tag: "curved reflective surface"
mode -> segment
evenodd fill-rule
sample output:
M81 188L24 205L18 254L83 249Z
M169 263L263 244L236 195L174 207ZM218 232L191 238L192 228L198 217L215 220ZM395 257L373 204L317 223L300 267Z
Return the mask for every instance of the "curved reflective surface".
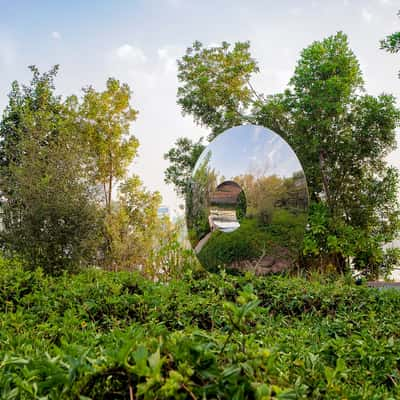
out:
M308 194L306 179L301 165L296 155L289 145L279 135L268 129L253 125L244 125L226 130L210 143L200 156L195 166L186 200L186 216L190 241L200 261L207 270L216 271L221 267L234 271L244 271L251 270L257 274L275 273L289 269L295 265L307 222Z

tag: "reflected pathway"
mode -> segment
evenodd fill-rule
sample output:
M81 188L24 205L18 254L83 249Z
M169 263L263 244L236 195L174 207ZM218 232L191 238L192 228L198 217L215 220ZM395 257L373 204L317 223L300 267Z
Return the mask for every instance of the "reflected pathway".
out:
M204 246L208 241L210 238L212 234L212 232L210 232L204 236L197 244L195 248L195 253L197 254L201 251Z

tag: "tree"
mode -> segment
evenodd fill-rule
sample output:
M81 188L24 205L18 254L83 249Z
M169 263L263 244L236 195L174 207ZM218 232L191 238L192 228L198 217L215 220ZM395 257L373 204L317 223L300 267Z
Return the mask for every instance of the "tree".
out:
M250 82L251 75L258 72L257 62L251 57L249 50L250 42L237 42L232 48L228 42L222 42L221 46L205 47L197 40L192 46L188 48L185 55L178 62L178 79L181 85L178 89L178 103L182 108L182 112L193 116L196 122L212 129L209 140L213 139L216 135L229 128L240 124L247 120L249 107L253 102L256 94Z
M127 84L122 84L114 78L108 78L106 86L106 90L102 92L97 92L90 86L84 90L84 97L79 112L83 129L86 133L89 146L91 150L89 156L94 160L96 179L103 189L106 208L110 213L114 186L117 181L123 179L126 175L128 167L137 153L138 141L130 132L130 123L136 119L138 112L130 106L131 91Z
M33 73L33 78L30 85L21 87L15 81L12 86L9 103L5 111L0 127L0 146L1 162L0 171L2 194L3 228L1 235L1 245L7 252L18 252L30 267L42 266L46 272L57 273L65 269L72 269L84 263L93 261L97 244L99 220L95 200L96 192L85 167L82 162L84 152L71 106L72 98L64 102L54 92L53 80L57 72L57 66L47 73L40 74L36 67L30 67Z
M324 256L339 269L344 269L345 256L355 256L357 260L364 251L371 254L368 264L374 263L373 254L379 254L381 245L393 239L398 229L399 210L396 197L398 182L397 170L386 165L385 157L395 146L395 129L400 117L392 95L371 96L362 94L364 90L362 76L357 59L349 47L346 35L340 32L320 42L315 42L303 51L287 90L282 94L271 97L267 103L255 109L259 124L269 125L290 143L303 163L312 197L315 202L324 202L330 221L326 234L334 245L324 242ZM348 231L359 238L363 235L371 239L363 250L359 249L357 241L346 252L334 243L340 243L344 231ZM316 242L314 251L322 245Z
M400 50L400 32L396 32L390 35L389 35L384 39L380 41L381 50L382 49L383 49L391 53L398 53ZM400 10L397 15L400 17ZM399 73L399 78L400 76L400 71Z
M211 140L224 130L242 123L251 119L250 112L255 100L260 97L253 88L250 82L251 76L259 71L256 61L250 56L250 42L238 42L232 47L228 42L223 42L221 46L205 47L197 40L192 46L187 49L186 53L178 63L178 79L181 85L178 89L177 98L183 114L192 115L197 123L211 129L208 139ZM176 141L174 146L163 157L169 161L170 165L165 172L165 182L173 184L177 193L182 196L186 193L188 182L195 164L204 147L202 140L195 142L187 138L181 138Z
M161 202L161 195L157 192L151 192L146 190L143 186L138 176L133 175L120 185L118 200L113 203L112 212L106 215L106 229L107 235L110 239L110 250L106 255L106 264L112 265L116 268L134 268L139 266L143 267L150 256L156 241L160 222L158 219L157 212Z
M140 265L151 255L153 245L159 232L157 210L161 200L159 193L147 191L137 176L127 177L128 168L137 152L138 140L129 132L130 122L136 118L137 112L129 104L131 93L128 86L110 77L105 91L97 92L91 87L85 89L82 103L73 95L64 100L54 94L54 80L58 67L42 75L35 67L31 67L34 76L29 86L20 87L19 83L13 82L9 103L0 126L0 171L3 219L4 228L1 234L2 245L8 252L18 252L31 267L41 266L48 272L56 273L90 262L99 262L117 267L134 267ZM120 189L115 197L113 192L118 183Z
M201 137L196 143L187 138L179 138L175 143L175 147L169 150L163 157L169 161L170 165L165 172L165 182L168 184L173 184L178 195L184 196L187 191L187 185L189 181L196 162L204 148Z
M215 190L217 186L217 176L215 170L210 167L211 152L209 151L201 161L201 163L196 171L193 181L187 189L186 196L186 215L189 239L193 246L210 231L209 217L210 201L209 203L210 196Z
M29 67L33 75L31 82L29 86L21 86L16 80L12 83L9 95L9 103L5 110L0 125L1 134L0 151L1 178L4 180L9 173L9 168L12 162L18 165L21 154L19 144L28 129L27 124L33 124L28 118L33 118L32 113L45 113L44 118L36 120L35 130L39 132L42 131L42 125L46 126L46 130L48 138L57 135L57 127L61 117L63 106L60 98L54 95L54 79L58 71L58 64L48 72L41 74L35 66ZM47 125L53 123L53 129L49 130ZM1 184L2 190L7 191L7 187Z
M364 89L362 76L357 59L349 47L346 35L340 32L335 35L313 43L303 51L287 90L282 93L265 97L248 91L254 95L246 98L246 108L252 107L252 114L247 110L245 119L270 128L282 135L295 150L305 170L312 199L318 206L311 209L317 216L323 214L323 229L314 231L311 226L306 238L305 252L313 254L322 265L332 264L337 270L345 269L347 257L354 257L359 267L376 266L383 261L382 244L392 240L398 230L399 212L396 195L398 184L397 172L386 164L385 157L395 146L395 128L400 120L393 96L385 95L375 97L363 94ZM202 75L202 70L208 71L210 63L207 54L199 53L194 60L188 60L188 54L183 58L180 65L196 63L196 72L199 76L187 74L180 77L188 81L183 83L187 101L194 99L195 107L182 109L184 113L191 113L197 121L207 125L212 129L211 140L222 128L219 111L225 112L223 93L220 89L220 81L229 86L226 75L230 68L240 71L244 70L228 59L213 69L214 75ZM227 104L240 104L242 92L227 88ZM214 110L210 105L211 100L218 105ZM179 95L184 92L178 90L178 103L182 104ZM236 107L235 115L244 114ZM234 101L229 97L237 94L238 98ZM310 221L317 224L317 220L311 216ZM250 59L249 45L245 49ZM216 100L214 93L222 93ZM208 114L203 111L209 109L214 112ZM324 235L313 234L322 230Z
M89 160L96 181L103 189L106 215L104 221L104 242L102 254L103 264L108 267L121 268L132 268L143 265L155 241L156 231L155 227L158 223L157 210L162 198L159 193L147 191L143 186L138 176L127 177L128 173L128 168L137 154L139 143L135 136L130 133L130 123L136 119L138 112L130 106L131 90L127 84L122 84L114 78L108 78L106 86L106 91L98 92L92 87L84 88L84 96L82 104L78 108L78 112L81 122L81 129L87 140ZM119 189L114 193L115 188Z

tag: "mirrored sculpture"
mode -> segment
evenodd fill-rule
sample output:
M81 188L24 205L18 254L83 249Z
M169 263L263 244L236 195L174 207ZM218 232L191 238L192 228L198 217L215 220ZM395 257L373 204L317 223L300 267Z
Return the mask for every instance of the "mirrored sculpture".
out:
M191 183L187 193L186 204L186 215L189 238L199 260L207 270L216 271L222 267L233 272L252 271L257 274L280 272L292 268L296 264L305 228L307 223L308 195L306 179L301 165L294 151L279 135L268 129L253 125L244 125L229 129L221 134L208 145L199 158L193 171Z

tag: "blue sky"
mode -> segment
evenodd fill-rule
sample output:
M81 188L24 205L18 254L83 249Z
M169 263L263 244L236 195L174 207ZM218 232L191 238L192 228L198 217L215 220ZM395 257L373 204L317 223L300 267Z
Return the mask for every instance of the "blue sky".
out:
M396 77L400 66L400 55L391 55L379 50L379 40L387 34L400 29L400 19L395 16L400 5L398 0L250 0L246 1L232 0L147 0L56 1L0 0L0 109L6 105L11 82L15 79L25 83L31 76L26 66L34 63L43 71L58 63L61 67L56 83L57 91L62 95L78 94L81 88L90 84L99 90L103 90L107 77L113 76L129 84L133 91L133 105L140 111L138 119L132 126L132 131L140 140L139 158L132 166L132 171L140 175L148 188L161 191L165 203L174 209L177 201L172 189L163 183L163 172L167 165L162 156L179 136L188 136L194 139L208 134L208 130L196 126L190 117L182 117L176 102L177 79L175 62L196 39L210 46L225 40L229 42L250 40L252 54L259 61L260 72L252 82L258 91L268 94L276 93L284 89L293 71L301 50L315 40L319 40L340 30L348 34L351 46L359 59L366 83L367 92L374 94L388 92L400 97L400 80ZM397 151L389 159L400 167L400 156Z
M209 163L209 168L215 172L219 178L217 185L221 184L224 180L234 180L235 177L248 174L253 174L256 178L275 175L284 178L288 178L292 177L294 173L302 171L302 167L296 155L289 145L278 135L272 131L262 127L251 125L243 125L245 126L235 127L230 129L218 136L207 148L202 154L196 165L195 169L202 164L205 157L211 150L211 155Z

